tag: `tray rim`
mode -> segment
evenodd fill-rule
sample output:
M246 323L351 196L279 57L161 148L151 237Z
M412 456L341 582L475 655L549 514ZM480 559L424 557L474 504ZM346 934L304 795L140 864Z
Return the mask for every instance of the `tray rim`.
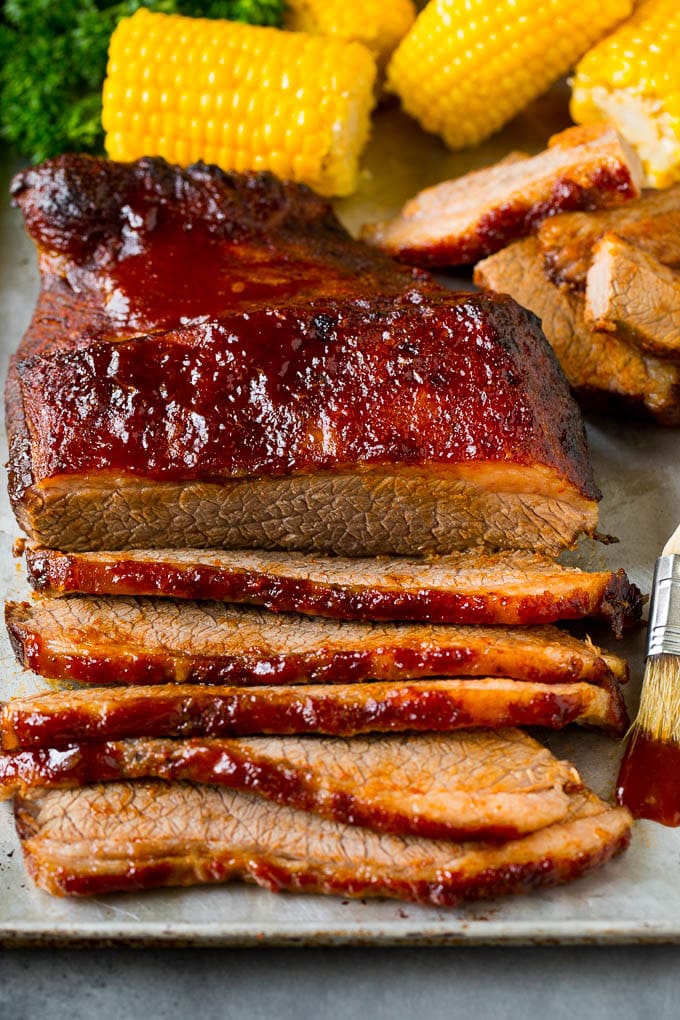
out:
M663 922L627 923L618 927L610 921L592 922L585 926L579 921L537 924L533 921L513 922L510 930L507 921L470 921L452 925L441 922L391 930L391 925L322 927L317 922L284 924L277 922L271 930L249 925L226 926L222 923L178 923L146 922L138 925L97 921L51 927L38 922L0 926L0 948L69 946L74 948L81 947L136 946L261 948L265 946L277 947L408 946L483 946L680 944L680 922Z

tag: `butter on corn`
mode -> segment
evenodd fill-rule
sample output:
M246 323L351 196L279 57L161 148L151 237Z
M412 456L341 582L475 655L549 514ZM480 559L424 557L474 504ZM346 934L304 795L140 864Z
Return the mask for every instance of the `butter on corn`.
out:
M632 0L430 0L394 53L388 68L388 87L400 96L403 106L427 130L441 135L452 149L476 145L504 125L574 65L580 56L632 11Z
M107 77L103 89L103 120L108 156L123 162L154 154L181 165L202 160L230 171L269 170L284 178L306 183L322 195L347 195L356 187L359 157L369 134L376 66L373 55L361 44L231 22L152 13L142 8L131 17L120 21L111 39Z
M383 65L396 46L414 22L416 13L413 0L287 0L285 22L287 27L315 34L331 36L348 41L359 41L368 47L376 58L379 64Z
M664 187L680 180L680 3L676 0L643 0L628 21L587 53L577 67L573 85L571 112L576 121L584 124L605 118L610 120L637 151L642 161L647 183L657 187Z

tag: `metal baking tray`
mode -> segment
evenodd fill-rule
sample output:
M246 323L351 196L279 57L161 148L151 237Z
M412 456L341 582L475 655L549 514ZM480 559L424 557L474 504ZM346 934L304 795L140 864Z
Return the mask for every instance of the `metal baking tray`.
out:
M422 907L391 901L355 901L303 895L276 895L254 887L235 885L119 895L80 901L56 899L36 889L25 872L8 804L0 804L0 942L5 944L160 943L206 945L321 944L413 944L680 941L680 832L647 823L636 824L631 850L598 873L562 888L453 909ZM618 545L602 546L588 540L581 545L574 560L586 566L625 566L633 580L649 592L653 560L680 517L679 434L639 422L588 418L588 429L597 477L604 494L601 517L602 529L620 538ZM378 111L357 195L337 203L337 211L350 229L391 213L420 188L492 162L514 149L535 151L543 147L548 136L568 123L565 88L557 87L489 143L470 152L451 154L437 139L423 133L394 106ZM24 234L19 217L2 198L0 214L0 316L2 372L29 319L38 284L33 247ZM620 751L618 742L574 728L546 739L555 752L573 759L596 792L611 797ZM27 597L22 562L12 558L11 545L18 531L2 486L0 568L7 597ZM44 682L18 668L3 630L0 647L0 697L29 692ZM633 678L628 691L629 707L635 710L642 669L643 632L621 641L617 649L630 657ZM3 196L16 165L7 155L0 165L0 188ZM592 626L591 637L606 646L615 644L609 632ZM471 287L469 276L449 277L452 286Z

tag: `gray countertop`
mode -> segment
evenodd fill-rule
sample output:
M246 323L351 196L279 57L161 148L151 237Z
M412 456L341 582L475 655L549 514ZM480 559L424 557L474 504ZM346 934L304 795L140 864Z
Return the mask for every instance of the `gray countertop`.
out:
M653 1016L655 1020L677 1017L680 986L680 948L671 946L575 947L455 949L203 950L8 950L0 954L0 1020L98 1020L138 1018L245 1018L249 1020L368 1017L372 1020L483 1018L534 1017L569 1020L574 1016L623 1019Z

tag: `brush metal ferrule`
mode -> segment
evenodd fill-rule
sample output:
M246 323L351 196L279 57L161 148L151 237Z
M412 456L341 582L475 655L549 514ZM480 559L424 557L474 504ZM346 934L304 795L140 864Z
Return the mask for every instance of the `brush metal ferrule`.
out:
M664 654L680 655L680 555L663 555L656 560L650 606L647 646L647 657Z

